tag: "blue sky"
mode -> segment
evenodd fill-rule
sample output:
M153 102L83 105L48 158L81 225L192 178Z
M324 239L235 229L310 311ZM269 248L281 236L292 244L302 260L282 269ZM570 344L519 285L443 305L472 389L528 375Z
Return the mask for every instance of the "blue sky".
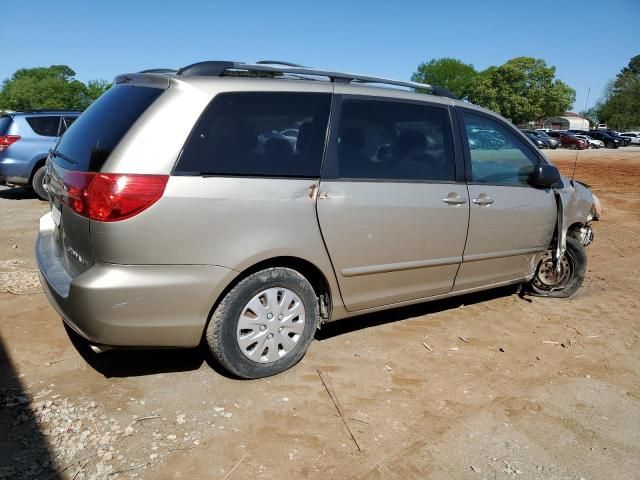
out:
M331 1L183 1L111 0L107 2L29 0L16 2L3 10L0 31L0 79L8 78L17 68L66 64L72 67L81 81L97 78L111 79L117 74L146 68L183 66L196 61L214 59L252 61L262 59L287 60L311 66L408 79L421 61L446 56L457 57L481 70L517 56L538 56L557 68L557 76L577 90L576 111L584 109L587 91L591 87L589 106L598 98L605 84L635 55L640 54L640 0L557 0L534 2L485 0L433 1Z

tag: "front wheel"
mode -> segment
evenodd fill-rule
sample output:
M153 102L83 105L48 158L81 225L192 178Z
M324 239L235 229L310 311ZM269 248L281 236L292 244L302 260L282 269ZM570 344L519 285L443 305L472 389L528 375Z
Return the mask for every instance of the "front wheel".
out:
M213 357L223 368L236 377L248 379L267 377L284 371L295 365L304 355L313 338L319 317L319 309L314 289L306 278L297 271L287 268L277 267L256 272L239 282L223 299L213 313L206 332L206 340Z
M572 237L567 237L567 243L565 252L559 261L558 268L554 267L552 259L551 251L547 251L537 266L535 275L531 281L526 285L530 293L541 296L557 298L564 298L572 296L582 285L586 273L587 263L587 258L585 248L579 241Z

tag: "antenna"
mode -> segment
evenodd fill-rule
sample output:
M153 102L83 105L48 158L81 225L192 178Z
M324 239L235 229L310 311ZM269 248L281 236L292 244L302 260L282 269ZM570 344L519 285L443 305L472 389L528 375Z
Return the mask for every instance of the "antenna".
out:
M575 173L577 165L579 151L580 150L576 149L576 159L575 157L571 180L574 181ZM586 98L584 111L586 112L587 108L588 108L588 104L590 93L590 86L588 89L587 96Z

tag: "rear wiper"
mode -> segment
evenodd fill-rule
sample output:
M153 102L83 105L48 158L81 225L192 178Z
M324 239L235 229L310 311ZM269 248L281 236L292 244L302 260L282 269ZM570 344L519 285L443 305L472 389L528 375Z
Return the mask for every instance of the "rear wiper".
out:
M50 148L49 153L55 157L61 158L62 159L74 165L77 165L77 162L64 154L55 149L51 149Z

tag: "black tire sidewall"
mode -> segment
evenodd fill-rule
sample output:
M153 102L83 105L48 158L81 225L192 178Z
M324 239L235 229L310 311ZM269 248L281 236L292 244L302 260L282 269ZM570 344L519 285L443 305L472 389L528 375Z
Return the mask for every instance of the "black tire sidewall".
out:
M573 269L571 277L564 288L560 290L555 290L550 292L540 289L534 285L533 280L527 284L529 292L535 295L556 298L566 298L572 296L582 285L586 274L587 264L587 257L585 247L576 239L572 237L567 237L566 249L573 262Z
M31 186L34 192L40 200L48 200L48 194L44 187L44 180L46 173L46 167L43 165L37 169L32 177Z
M207 328L206 339L211 352L216 361L227 371L238 378L253 379L267 377L287 370L300 361L314 337L319 316L318 302L314 291L307 279L298 272L289 268L276 267L257 272L242 280L228 293L215 311ZM255 362L247 358L241 351L236 338L237 324L242 310L249 300L262 291L274 287L284 287L294 292L302 300L305 310L305 327L295 349L276 362L264 364Z

